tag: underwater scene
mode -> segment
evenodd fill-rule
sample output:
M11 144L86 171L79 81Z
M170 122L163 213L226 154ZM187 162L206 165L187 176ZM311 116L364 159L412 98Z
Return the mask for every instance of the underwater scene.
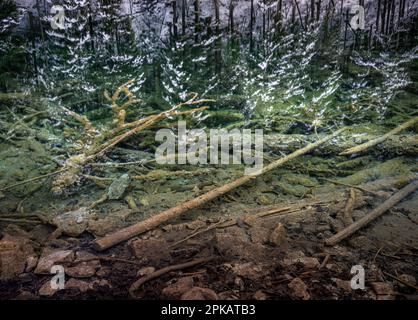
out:
M418 1L407 0L0 0L0 300L39 300L120 299L139 300L418 300Z

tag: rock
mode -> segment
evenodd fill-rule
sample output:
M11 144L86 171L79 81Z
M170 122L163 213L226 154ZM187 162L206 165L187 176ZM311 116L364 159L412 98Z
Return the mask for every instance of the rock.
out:
M308 293L306 284L299 278L294 278L288 285L289 288L291 292L291 296L294 298L305 300L309 300L310 298L310 294Z
M112 200L116 200L121 199L122 196L129 185L130 183L130 178L128 174L123 174L118 178L113 181L109 187L108 192L108 199Z
M313 269L318 268L320 264L317 258L310 257L306 257L302 251L294 251L288 253L285 259L284 258L282 264L284 267L288 267L293 265L302 264L305 269Z
M259 264L256 264L252 262L247 262L249 263L236 263L232 265L231 264L232 271L233 271L235 275L251 280L255 281L259 280L264 277L267 273L263 265Z
M86 281L85 281L72 278L68 280L65 285L65 289L74 289L84 293L90 290L93 290L93 284Z
M138 269L137 276L143 276L153 273L155 270L155 268L153 267L144 267L139 270Z
M34 256L33 248L28 239L21 237L11 236L7 234L0 240L0 280L11 280L15 279L18 275L24 272L26 267L28 257Z
M85 231L88 225L90 218L90 213L87 207L81 207L81 208L58 215L52 219L52 223L64 233L75 238Z
M149 239L147 240L139 239L131 242L130 246L135 256L142 262L154 265L158 265L162 262L166 262L170 260L170 251L167 244L164 240L156 239Z
M52 297L58 290L59 289L54 289L51 287L51 283L49 279L48 281L45 282L39 290L38 293L41 296L48 297Z
M185 278L180 278L177 282L171 285L170 285L162 290L163 295L169 298L173 299L177 299L183 295L181 294L183 294L188 291L193 287L194 283L193 278L191 277L183 277Z
M383 282L371 282L370 284L374 291L376 292L377 296L377 300L393 300L395 297L395 292L394 292L392 284Z
M124 220L120 217L112 216L108 216L108 217L101 219L96 220L92 219L88 222L88 226L87 230L91 232L96 236L103 236L115 230L121 225L121 221Z
M259 290L253 295L253 299L258 300L267 300L268 297L263 291Z
M244 260L252 261L264 258L268 252L267 247L258 243L252 243L249 238L244 229L237 227L232 227L227 230L221 231L216 233L215 238L215 245L220 254L226 259L234 259L238 258Z
M65 263L72 262L74 258L74 252L71 250L57 250L45 249L42 255L39 260L36 268L34 272L37 274L50 274L52 266Z
M30 235L30 239L42 244L47 241L49 236L51 232L51 226L47 226L43 224L41 224L36 226L31 230Z
M76 257L74 262L84 262L87 260L94 260L98 258L97 255L94 254L87 251L77 251L75 255L75 257Z
M271 233L269 238L269 242L279 247L286 244L287 243L286 236L286 231L284 227L280 222L274 229Z
M181 296L181 300L219 300L218 296L213 290L206 288L196 287L192 288Z
M93 261L82 262L77 265L73 267L69 267L65 269L65 272L68 276L76 278L82 278L91 277L95 275L96 274L96 270L100 268L100 262L97 260L91 260Z
M344 293L348 293L352 292L351 284L350 281L338 279L339 278L332 278L331 280L336 283L337 288L344 292Z
M263 244L268 243L268 236L269 230L266 228L258 226L251 226L247 231L247 232L250 236L252 242L256 244Z
M31 272L37 266L38 258L36 255L32 255L28 257L27 257L26 261L26 265L25 272Z

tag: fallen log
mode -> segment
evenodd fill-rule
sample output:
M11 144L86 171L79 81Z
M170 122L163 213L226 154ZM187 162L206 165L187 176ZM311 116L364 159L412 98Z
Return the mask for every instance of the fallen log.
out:
M363 152L374 146L378 145L386 140L390 137L395 135L406 129L411 127L418 123L418 117L415 117L406 122L385 134L377 138L351 148L347 149L340 153L340 155L349 155Z
M380 216L388 210L394 206L403 199L418 189L418 180L415 180L409 184L388 199L369 213L369 214L355 222L346 228L329 238L325 240L325 244L331 246L336 244L355 233L357 231L365 226Z
M111 247L119 243L127 240L137 235L150 230L160 225L165 222L177 217L190 210L196 208L245 184L259 176L276 168L284 164L289 161L307 153L319 146L331 140L346 130L346 127L338 130L334 133L304 147L286 156L275 161L264 167L261 171L253 175L246 175L222 186L214 189L198 197L188 201L155 215L150 218L128 227L115 232L95 241L93 245L96 250L101 251Z
M382 154L390 156L404 155L409 156L418 156L418 135L414 134L401 134L399 135L393 135L388 137L383 141L374 147L370 152L377 154ZM266 134L264 137L264 143L265 151L276 153L285 152L292 152L302 147L307 142L311 142L319 138L323 137L323 134L319 133L318 136L314 135L290 134ZM341 135L336 139L336 143L323 145L312 152L315 155L323 156L328 155L336 155L341 153L348 149L356 146L360 143L364 143L378 138L379 137L376 133L350 134L348 130L347 133Z

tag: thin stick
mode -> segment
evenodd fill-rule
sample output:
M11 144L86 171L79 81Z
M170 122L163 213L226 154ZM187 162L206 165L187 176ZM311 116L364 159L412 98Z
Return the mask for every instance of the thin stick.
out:
M382 195L376 192L363 188L362 187L349 184L343 183L344 182L335 181L330 179L324 178L320 178L323 180L327 181L331 183L348 187L352 188L357 189L366 193L372 194L372 195L381 197Z
M349 155L362 152L376 145L381 143L390 137L390 136L395 135L400 132L415 125L418 121L418 117L415 117L406 122L394 129L383 135L382 136L359 145L345 150L338 155Z
M209 231L215 229L221 225L222 225L228 221L224 221L222 220L202 230L197 231L186 237L174 243L169 246L171 248L175 247L180 244L194 237Z
M398 277L392 275L386 272L382 272L387 276L388 276L393 279L394 279L403 284L412 288L413 288L418 291L418 287L410 283L405 281Z
M277 168L281 166L289 161L307 153L319 146L334 138L347 129L343 127L332 134L306 146L284 157L279 159L265 167L259 172L253 175L245 175L235 180L220 187L214 189L200 196L169 209L131 226L117 231L94 242L95 249L101 251L127 240L137 235L150 230L174 218L178 217L184 213L200 206L239 187L253 180L258 176Z
M324 259L320 266L319 265L318 269L323 269L321 268L325 267L331 256L329 255L331 254L327 254Z
M136 298L135 291L139 289L144 283L161 276L172 271L180 270L183 269L195 266L201 264L206 263L214 259L213 257L208 257L210 258L202 258L190 261L185 263L169 266L158 270L148 275L141 278L136 281L130 286L129 291L130 295L134 298Z
M55 171L54 172L39 176L29 179L26 180L12 185L7 186L1 189L0 190L0 191L4 191L21 185L27 184L27 183L42 179L52 176L67 170L68 168L64 169L62 169Z
M418 189L418 180L415 180L406 186L388 199L379 206L370 212L369 214L355 222L346 228L342 230L333 236L325 240L325 244L332 246L336 244L342 240L348 237L366 225L380 216L399 202L406 197Z

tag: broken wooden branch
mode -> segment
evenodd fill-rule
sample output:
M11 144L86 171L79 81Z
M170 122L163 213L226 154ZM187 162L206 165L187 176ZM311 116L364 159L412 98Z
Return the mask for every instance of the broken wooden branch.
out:
M195 266L201 264L206 263L214 259L214 257L211 257L207 258L202 258L190 261L185 263L169 266L158 270L148 275L141 278L136 281L130 286L129 291L130 295L134 298L136 298L135 291L136 291L146 282L161 276L165 274L170 272L187 268Z
M177 217L190 210L198 207L241 186L261 175L273 170L294 159L309 152L318 146L331 140L347 129L343 128L338 130L334 133L314 143L309 144L303 148L296 151L282 158L281 158L266 166L259 172L253 175L245 175L220 187L214 189L198 197L162 212L136 224L120 230L95 241L94 245L95 249L101 251L127 240L137 235L150 230L172 219Z
M359 153L365 151L370 148L376 145L381 143L390 137L399 133L404 130L413 126L417 123L418 123L418 117L415 117L406 122L378 138L371 140L367 142L343 151L338 155L350 155L355 153Z
M380 216L388 210L394 206L403 199L418 189L418 180L415 180L409 184L399 191L373 210L366 216L358 220L346 228L342 230L333 236L325 240L325 244L332 246L338 243L348 237Z
M204 99L196 100L197 94L193 93L192 98L182 103L176 105L169 110L134 121L129 123L125 123L126 112L126 108L139 101L129 89L129 85L133 82L129 82L119 87L112 96L105 90L105 96L112 104L112 108L115 114L115 118L112 126L106 130L99 130L95 128L87 117L64 108L65 113L73 117L84 126L85 134L80 141L82 152L71 156L67 159L63 167L63 172L57 176L53 183L52 190L54 194L59 195L65 193L66 189L79 183L83 169L86 165L104 154L121 142L151 127L156 123L163 120L174 116L189 115L206 110L207 106L181 111L179 108L186 105L190 106L213 101L213 100ZM119 103L122 92L129 100L121 105Z

